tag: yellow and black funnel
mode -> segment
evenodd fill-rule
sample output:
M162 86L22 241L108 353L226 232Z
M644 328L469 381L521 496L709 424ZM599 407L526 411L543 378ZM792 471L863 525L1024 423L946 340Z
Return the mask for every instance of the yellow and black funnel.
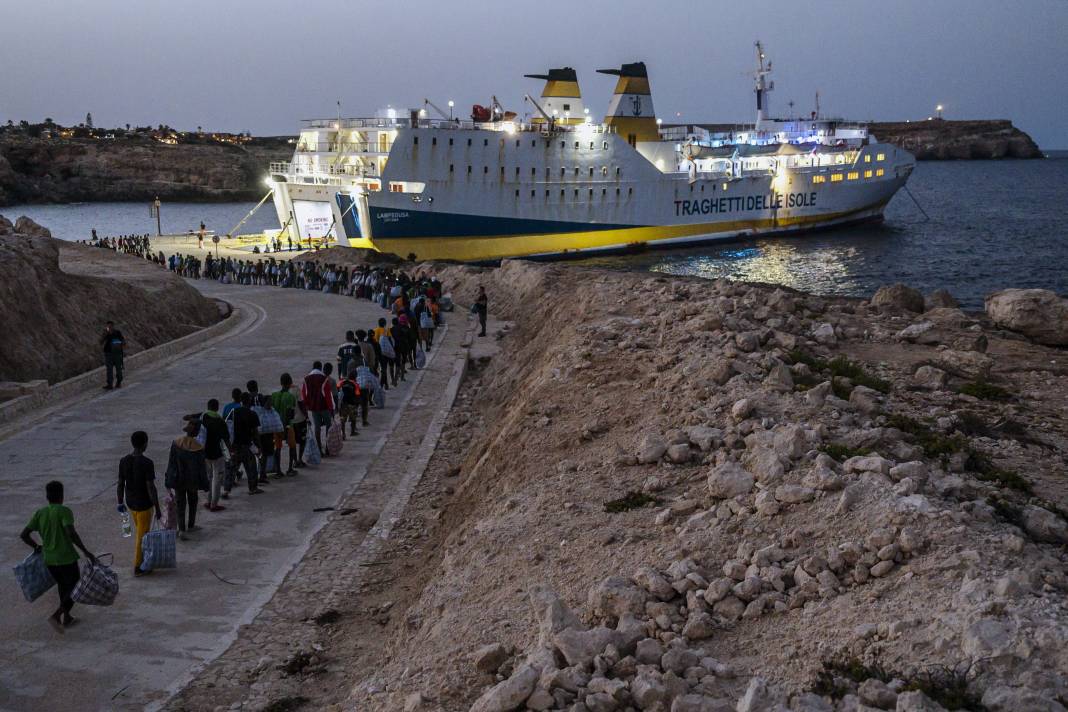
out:
M621 65L621 69L600 69L598 73L613 75L618 77L614 93L610 102L605 121L632 144L643 141L658 141L659 137L646 67L643 61Z
M528 74L524 77L543 80L546 82L541 94L540 104L547 114L555 118L558 124L580 124L587 120L575 69L568 67L551 69L546 74ZM544 123L545 119L539 115L531 120L535 123Z

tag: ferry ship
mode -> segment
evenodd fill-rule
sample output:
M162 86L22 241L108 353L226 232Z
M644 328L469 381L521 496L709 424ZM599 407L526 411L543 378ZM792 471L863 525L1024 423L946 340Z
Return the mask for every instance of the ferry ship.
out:
M588 253L695 244L726 239L785 234L882 219L885 206L907 180L915 165L914 157L898 147L878 142L862 124L821 117L816 110L808 119L770 117L771 65L758 41L755 72L756 122L742 126L663 125L655 114L646 65L640 61L597 72L617 78L605 119L595 122L583 103L576 70L563 67L527 77L545 82L538 100L527 94L531 119L519 120L494 100L490 108L474 106L470 120L451 117L430 101L400 116L392 109L371 118L339 118L304 120L291 162L271 164L268 178L282 231L295 240L326 239L418 259L489 261L507 257L557 257Z

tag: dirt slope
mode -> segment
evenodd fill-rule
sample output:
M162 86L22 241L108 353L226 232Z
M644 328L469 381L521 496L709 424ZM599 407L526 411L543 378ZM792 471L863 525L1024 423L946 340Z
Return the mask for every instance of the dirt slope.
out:
M175 339L219 320L219 308L175 275L142 259L106 250L44 237L35 237L3 232L4 221L0 217L0 320L5 326L5 340L0 352L0 381L24 381L40 379L56 382L102 365L99 337L107 320L113 320L127 338L129 354Z

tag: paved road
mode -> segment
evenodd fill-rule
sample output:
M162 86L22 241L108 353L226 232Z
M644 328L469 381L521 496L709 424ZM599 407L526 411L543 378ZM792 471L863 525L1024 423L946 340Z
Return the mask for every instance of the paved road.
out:
M326 514L312 512L315 507L332 506L361 480L377 441L385 437L394 411L410 391L406 384L390 394L386 411L372 411L372 426L347 443L341 457L268 486L268 494L249 498L239 485L222 513L197 512L200 529L189 542L179 542L179 568L136 579L132 575L133 539L122 539L115 504L117 461L129 450L128 433L143 428L150 436L149 456L155 461L161 487L170 440L178 435L181 414L202 409L210 396L225 402L230 389L256 377L264 391L273 390L282 371L301 377L315 360L334 355L346 329L367 328L383 313L369 302L294 290L196 283L205 293L230 300L253 317L239 334L151 373L129 373L123 388L87 399L0 443L0 559L10 567L29 551L16 537L34 509L44 503L44 484L53 477L62 480L81 536L92 552L114 552L121 593L113 608L75 607L81 623L60 637L45 621L57 603L54 589L33 604L25 603L10 572L0 577L0 710L138 709L163 697L163 691L194 665L226 648L239 625L251 619L306 548ZM432 359L429 369L450 368L452 363Z

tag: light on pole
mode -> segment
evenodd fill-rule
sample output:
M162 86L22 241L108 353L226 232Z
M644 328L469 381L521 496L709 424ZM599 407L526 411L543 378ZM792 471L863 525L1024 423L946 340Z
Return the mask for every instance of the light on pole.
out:
M942 119L943 117L943 105L939 104L936 107L936 114L938 119Z
M448 102L449 112L449 116L450 120L453 120L453 111L454 105L455 105L453 100L449 100Z

